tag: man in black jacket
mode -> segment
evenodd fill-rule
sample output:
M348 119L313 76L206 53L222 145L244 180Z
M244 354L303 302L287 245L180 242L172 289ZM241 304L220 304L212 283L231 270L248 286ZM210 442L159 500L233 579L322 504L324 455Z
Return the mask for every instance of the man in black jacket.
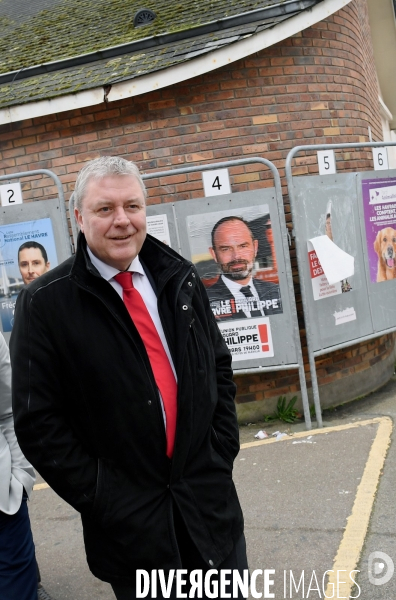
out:
M119 600L136 598L136 570L163 570L166 575L173 569L228 569L247 570L242 513L232 479L232 466L239 448L230 355L215 322L206 293L193 266L170 248L146 234L145 189L136 166L120 157L105 157L90 162L80 171L75 188L76 218L81 228L76 255L37 279L19 294L11 343L15 424L18 438L27 457L56 492L81 513L88 564L95 576L111 583Z
M241 319L259 317L282 313L282 307L279 286L274 283L263 281L252 277L255 259L258 251L258 242L248 224L243 218L236 216L228 216L219 220L214 226L211 233L212 245L209 249L212 257L221 269L221 274L216 283L207 289L211 307L217 320Z

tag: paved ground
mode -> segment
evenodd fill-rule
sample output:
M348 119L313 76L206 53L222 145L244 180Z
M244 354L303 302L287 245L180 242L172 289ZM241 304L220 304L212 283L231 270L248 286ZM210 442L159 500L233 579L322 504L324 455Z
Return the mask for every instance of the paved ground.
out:
M396 562L396 523L394 505L396 485L396 461L391 422L396 416L396 377L380 391L338 410L324 413L324 429L307 432L301 423L288 427L281 423L251 425L241 428L241 451L235 463L235 480L244 511L250 568L257 576L257 591L263 591L263 575L258 571L275 570L267 576L275 583L268 589L278 598L324 598L324 589L328 597L358 597L364 600L394 600L396 596L396 575L381 585L374 585L389 577L392 560ZM114 600L111 588L91 575L85 563L80 521L77 514L40 480L30 506L32 525L43 582L55 600ZM263 428L269 433L277 430L289 432L289 436L279 441L272 439L257 443L253 435ZM355 578L359 587L353 587L348 575L354 568L362 571ZM324 571L334 570L329 583L327 576L322 583ZM371 583L368 568L371 555ZM337 592L337 570L339 583Z

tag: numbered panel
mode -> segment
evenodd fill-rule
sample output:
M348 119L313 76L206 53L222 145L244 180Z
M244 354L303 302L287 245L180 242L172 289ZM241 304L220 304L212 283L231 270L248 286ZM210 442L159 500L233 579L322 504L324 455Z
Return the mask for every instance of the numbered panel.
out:
M298 260L302 275L301 284L307 307L304 317L310 326L312 347L314 351L320 350L373 333L373 328L366 279L366 266L364 260L364 248L362 243L361 228L357 187L357 175L353 173L328 177L314 176L294 178L296 219L294 223L296 235ZM320 236L327 236L339 248L354 258L354 274L330 286L318 262L318 258L309 244L309 240Z
M54 199L4 207L0 211L0 325L5 338L8 343L12 328L15 304L19 291L32 279L59 264L71 255L70 237L66 237L58 199Z

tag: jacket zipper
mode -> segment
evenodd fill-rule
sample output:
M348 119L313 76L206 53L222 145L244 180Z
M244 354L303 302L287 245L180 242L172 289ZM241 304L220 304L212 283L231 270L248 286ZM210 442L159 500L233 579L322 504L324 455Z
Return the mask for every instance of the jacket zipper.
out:
M190 269L181 280L176 290L175 297L176 300L175 305L175 313L176 311L176 307L177 299L179 295L181 288L183 284L187 278L190 272ZM170 340L169 334L168 330L168 337L166 334L167 329L167 325L166 321L161 318L160 306L159 301L157 304L161 323L165 333L165 337ZM169 484L171 483L172 467L172 460L170 460L169 465ZM163 285L161 291L158 295L158 301L159 299L163 289L167 283L173 275L170 275ZM178 430L176 426L175 443L176 447L177 435ZM174 362L175 368L176 371L176 362ZM179 385L178 387L178 397L179 395ZM187 336L186 339L187 341Z

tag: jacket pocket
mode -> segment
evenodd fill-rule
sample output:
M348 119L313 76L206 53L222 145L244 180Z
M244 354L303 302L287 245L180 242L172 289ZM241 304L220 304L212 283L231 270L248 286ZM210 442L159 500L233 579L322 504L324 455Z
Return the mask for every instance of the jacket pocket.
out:
M107 499L107 488L105 480L105 468L102 459L98 459L97 482L95 495L92 512L92 517L96 520L103 523L105 520L106 509Z
M211 440L212 446L217 453L224 459L231 468L233 467L233 458L230 453L221 441L216 431L212 425L211 430Z

